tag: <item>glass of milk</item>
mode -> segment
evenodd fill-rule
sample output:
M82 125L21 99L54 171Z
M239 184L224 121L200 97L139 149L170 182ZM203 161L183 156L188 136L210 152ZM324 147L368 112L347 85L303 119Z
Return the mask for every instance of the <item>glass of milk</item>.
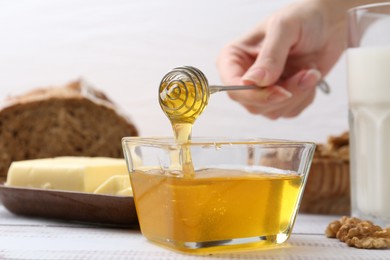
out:
M351 189L352 215L362 218L369 219L380 225L390 226L390 3L361 6L348 11L348 19L349 33L348 37L347 64L349 103L350 141L351 149Z

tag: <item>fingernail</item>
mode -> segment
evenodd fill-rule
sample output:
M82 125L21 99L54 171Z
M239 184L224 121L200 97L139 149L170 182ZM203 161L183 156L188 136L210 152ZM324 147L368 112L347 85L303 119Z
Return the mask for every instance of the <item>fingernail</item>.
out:
M266 74L264 69L260 68L255 68L257 69L251 69L243 76L243 80L246 81L252 82L256 85L260 86L264 86L263 82Z
M311 69L307 71L298 83L298 85L305 89L313 88L320 80L322 77L322 76L321 72L315 69Z
M281 88L282 89L278 89L280 90L276 92L272 92L267 98L267 102L268 101L272 103L276 103L284 101L292 97L292 93L288 91Z

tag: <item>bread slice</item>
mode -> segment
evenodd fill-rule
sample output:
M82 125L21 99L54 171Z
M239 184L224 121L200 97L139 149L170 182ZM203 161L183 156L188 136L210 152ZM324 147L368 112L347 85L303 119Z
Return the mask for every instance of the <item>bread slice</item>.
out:
M121 142L121 138L125 136L136 136L138 132L134 124L120 112L113 102L109 100L105 94L89 86L82 81L76 81L62 87L39 88L20 96L8 98L0 110L0 177L5 177L12 161L60 156L101 156L118 158L123 157Z

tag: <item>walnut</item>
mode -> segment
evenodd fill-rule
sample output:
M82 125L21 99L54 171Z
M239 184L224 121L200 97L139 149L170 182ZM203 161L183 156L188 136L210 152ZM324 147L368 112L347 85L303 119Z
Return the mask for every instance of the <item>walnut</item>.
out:
M341 226L341 225L340 221L337 220L332 222L327 226L325 233L328 238L336 238L336 235L339 230Z
M349 144L349 133L347 132L345 132L339 136L330 136L328 139L328 143L331 149L336 150L337 150L342 147L350 145Z
M334 221L330 223L326 229L325 233L327 237L332 238L337 238L341 241L352 247L369 249L390 248L390 228L383 229L379 226L373 224L371 221L361 220L357 218L352 218L344 216L339 220Z
M357 248L368 249L383 249L390 248L390 238L385 238L369 237L365 237L360 239L356 237L355 237L351 239L350 246L353 246Z
M383 229L379 231L376 231L374 234L375 237L382 238L390 238L390 228L386 228L388 229Z
M317 147L314 156L314 158L335 158L348 161L349 159L349 134L348 132L344 132L344 133L338 136L330 136L328 139L326 144L317 144Z
M345 159L349 159L349 146L345 146L341 147L338 149L338 153L341 158Z
M359 219L355 217L350 217L344 216L339 220L342 225L347 224L351 224L356 225L356 224L361 222L362 220Z
M354 226L353 224L349 224L348 223L341 225L341 226L337 233L336 234L336 239L337 237L340 241L345 242L349 239L350 239L349 232Z

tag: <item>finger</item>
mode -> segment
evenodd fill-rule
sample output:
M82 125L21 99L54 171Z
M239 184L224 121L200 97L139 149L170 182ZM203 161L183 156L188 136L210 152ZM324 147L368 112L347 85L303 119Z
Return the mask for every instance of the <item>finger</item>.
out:
M296 103L295 106L292 107L286 111L287 112L283 114L283 117L289 118L298 116L301 112L303 112L305 108L309 106L314 100L316 91L313 91L309 93L308 93L306 97L304 98L302 102Z
M279 83L281 85L287 90L292 93L295 98L297 98L301 97L304 93L314 91L319 81L321 80L322 76L320 72L316 69L309 69L307 70L302 70L298 72L290 78L284 81Z
M255 90L239 91L231 91L229 94L231 98L245 105L252 106L257 106L262 107L266 104L274 104L278 103L285 102L285 106L291 103L297 102L300 97L301 93L303 89L299 84L302 82L307 84L307 80L312 81L314 76L312 72L308 73L306 70L302 70L294 75L294 76L284 81L279 82L280 86L276 85L264 88L260 88ZM268 106L272 108L276 106Z
M234 45L231 44L224 47L218 57L217 62L217 66L222 82L226 85L232 85L239 84L241 78L244 73L244 68L239 64L241 63L239 59L240 55L239 56L238 51Z
M261 88L253 90L233 91L229 91L228 93L231 98L245 106L255 106L262 107L268 105L282 102L292 97L292 94L284 88L280 86L272 86L265 88Z
M219 55L217 61L217 65L220 75L222 82L226 85L237 85L242 84L242 77L249 68L254 62L258 55L258 51L257 44L254 43L254 39L261 39L264 35L262 31L258 31L258 32L248 35L240 40L229 44L222 49Z
M285 88L293 94L293 97L285 103L285 108L280 112L282 117L294 117L298 115L308 106L313 102L315 95L316 91L316 87L318 83L321 78L321 74L318 70L312 69L307 70L303 70L297 73L293 77L280 84L285 86Z
M261 48L260 53L254 63L243 77L244 83L252 83L260 86L264 86L274 84L280 77L284 68L290 49L295 45L298 40L299 34L299 25L296 23L292 23L287 19L282 18L279 16L271 20L267 29L267 33L265 37Z
M249 100L243 101L241 102L249 112L253 114L260 114L271 119L277 119L281 117L285 117L287 118L299 115L306 107L312 103L314 99L316 86L321 77L321 74L317 70L311 69L309 70L304 70L300 71L290 78L280 83L284 89L289 91L291 94L290 98L276 102L255 102L248 97ZM255 95L251 96L255 98Z
M253 63L258 55L258 46L261 42L265 35L265 26L263 21L241 38L236 41L229 44L223 48L219 55L217 59L217 65L220 75L222 81L225 85L229 85L242 84L241 78Z

